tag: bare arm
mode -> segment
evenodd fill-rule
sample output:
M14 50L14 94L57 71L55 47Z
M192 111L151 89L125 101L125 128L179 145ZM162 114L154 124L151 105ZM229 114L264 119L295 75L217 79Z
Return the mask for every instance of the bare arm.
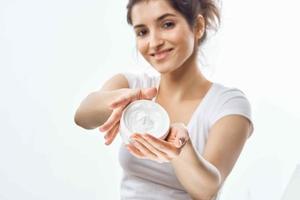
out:
M173 167L177 177L183 186L193 199L198 200L212 200L217 193L220 187L232 169L241 152L244 145L249 135L251 128L249 120L242 116L236 115L228 115L230 116L223 117L215 123L211 129L204 151L202 156L194 147L189 137L187 128L180 124L174 124L172 125L168 136L165 141L154 137L148 134L134 134L130 137L135 141L131 144L127 145L127 149L134 155L139 158L153 160L159 162L171 161Z
M113 111L109 108L110 103L117 98L125 94L128 90L128 82L126 78L121 74L117 74L104 83L104 84L100 90L93 92L86 97L81 103L74 116L74 120L77 125L86 129L93 129L98 127L104 123L108 118Z
M241 152L245 142L249 135L250 130L249 121L245 118L241 116L231 115L232 116L227 116L219 120L213 127L210 132L203 156L199 154L190 142L189 142L184 146L180 155L171 161L177 176L183 186L194 199L201 200L211 200L218 190L232 169Z

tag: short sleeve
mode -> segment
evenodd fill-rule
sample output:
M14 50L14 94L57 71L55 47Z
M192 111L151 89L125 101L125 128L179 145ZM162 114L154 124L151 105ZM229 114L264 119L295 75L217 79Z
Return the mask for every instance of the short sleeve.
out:
M142 73L138 74L138 73L125 72L120 73L123 74L127 80L129 85L129 88L134 88L132 89L140 88L157 87L159 82L159 77L151 74L146 73Z
M220 119L228 115L240 115L248 119L250 123L251 127L250 135L252 134L254 129L253 125L252 118L251 106L249 101L245 95L241 90L233 88L234 89L228 89L225 91L223 91L218 100L218 104L215 108L215 110L212 115L210 119L210 127L214 124Z

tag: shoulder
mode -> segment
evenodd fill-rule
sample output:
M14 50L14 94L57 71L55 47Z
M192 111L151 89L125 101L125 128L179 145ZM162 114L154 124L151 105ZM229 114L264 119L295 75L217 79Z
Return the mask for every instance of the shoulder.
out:
M215 103L214 107L217 108L231 105L234 106L238 107L243 106L250 106L250 103L245 93L241 90L235 87L229 87L218 83L214 83L214 88L212 96L215 100L214 103Z
M214 91L213 98L211 102L211 110L209 118L209 125L210 127L214 125L217 121L226 116L231 115L238 115L243 117L249 120L252 127L252 114L250 101L249 101L247 96L242 90L235 87L229 87L218 83L214 83Z
M216 88L215 91L216 95L217 95L223 99L239 96L242 96L246 98L246 96L244 92L240 89L239 88L226 86L222 84L218 83L214 83L214 87Z

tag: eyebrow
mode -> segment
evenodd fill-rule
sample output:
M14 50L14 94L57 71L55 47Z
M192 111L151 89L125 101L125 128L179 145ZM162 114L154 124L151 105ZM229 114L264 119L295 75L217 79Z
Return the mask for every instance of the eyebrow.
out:
M167 17L171 16L175 17L176 15L175 14L167 13L165 14L164 14L157 18L156 21L160 21ZM144 27L146 25L142 24L137 24L139 25L135 25L134 28L135 29L140 27Z

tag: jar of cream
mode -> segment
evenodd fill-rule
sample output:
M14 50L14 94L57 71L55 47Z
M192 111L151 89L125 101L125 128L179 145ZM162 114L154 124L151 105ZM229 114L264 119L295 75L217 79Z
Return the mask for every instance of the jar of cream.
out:
M129 144L130 140L130 136L135 133L146 134L144 133L150 134L157 138L164 139L167 135L169 130L170 124L170 120L168 114L164 108L158 104L153 101L149 100L137 100L129 104L124 110L121 117L120 122L120 134L122 139L125 144Z

